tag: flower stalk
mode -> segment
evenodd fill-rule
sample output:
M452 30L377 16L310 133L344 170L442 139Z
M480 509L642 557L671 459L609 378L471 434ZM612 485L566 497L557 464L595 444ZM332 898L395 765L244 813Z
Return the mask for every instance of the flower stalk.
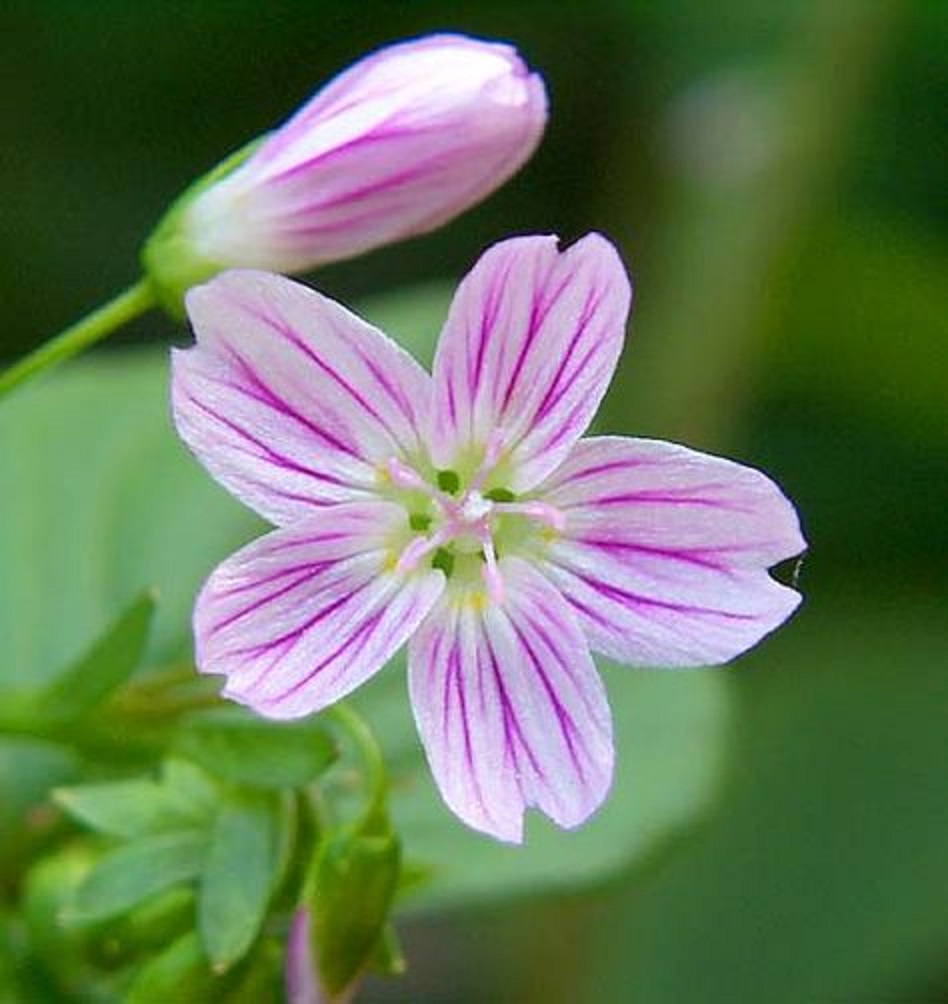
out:
M97 343L119 328L159 305L150 280L143 278L75 323L71 325L5 370L0 376L0 398L30 378L74 356Z
M366 832L388 829L387 797L388 781L382 752L374 735L367 723L351 706L344 702L340 702L325 709L325 715L332 720L349 736L357 750L364 768L365 783L369 798L360 821L360 829Z

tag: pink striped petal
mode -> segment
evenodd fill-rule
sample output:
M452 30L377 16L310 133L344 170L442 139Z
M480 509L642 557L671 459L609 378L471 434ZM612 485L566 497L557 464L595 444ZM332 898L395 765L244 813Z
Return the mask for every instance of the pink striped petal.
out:
M395 571L393 544L405 538L406 520L403 508L384 501L329 506L288 528L282 528L258 539L222 563L204 586L195 606L194 624L197 666L203 672L227 675L224 695L272 718L293 718L312 713L342 698L382 667L419 625L444 589L444 573L426 568L406 575Z
M186 305L198 340L194 348L174 352L172 390L174 416L180 435L218 481L266 518L280 526L313 513L316 506L370 496L378 480L378 466L393 455L412 456L419 452L419 430L428 416L431 377L394 342L335 302L306 287L279 276L247 271L230 271L189 292Z
M590 234L561 254L555 237L526 237L505 241L488 249L459 287L438 347L434 366L435 396L431 436L433 456L439 467L458 466L460 457L478 455L492 436L499 437L512 473L507 487L519 492L534 486L560 463L591 420L608 385L621 350L631 294L628 277L615 249L599 234Z
M522 842L524 809L535 806L564 828L579 826L603 801L611 783L613 756L610 714L606 695L578 623L559 593L536 571L521 559L509 558L500 562L507 593L503 604L480 605L449 588L411 642L409 650L409 681L414 714L433 774L447 805L467 824L506 842Z
M549 547L543 569L578 613L592 648L618 660L636 665L679 666L722 663L745 651L788 618L800 602L799 593L772 580L767 568L806 549L794 508L777 486L758 470L669 443L606 436L582 440L541 490L543 499L565 516L565 531Z

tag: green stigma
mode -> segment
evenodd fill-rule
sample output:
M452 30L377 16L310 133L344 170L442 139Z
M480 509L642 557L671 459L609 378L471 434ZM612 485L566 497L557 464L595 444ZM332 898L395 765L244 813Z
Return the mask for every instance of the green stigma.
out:
M445 548L439 548L435 553L431 563L432 568L439 569L443 571L447 577L450 577L454 569L455 559L453 553L449 550Z
M432 516L422 513L412 513L409 517L409 525L412 530L420 532L424 532L428 530L432 522Z
M441 490L453 495L457 493L460 487L460 480L459 476L455 471L449 470L441 470L437 472L437 482L438 486Z

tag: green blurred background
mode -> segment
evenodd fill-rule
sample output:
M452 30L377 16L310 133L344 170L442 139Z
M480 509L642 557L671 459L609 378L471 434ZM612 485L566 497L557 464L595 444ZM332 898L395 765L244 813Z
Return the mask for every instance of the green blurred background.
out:
M791 626L725 672L734 702L727 780L706 818L635 870L596 890L409 921L405 928L411 971L399 984L373 985L365 999L414 1002L938 1001L948 995L948 824L944 738L948 691L946 340L948 215L943 176L948 157L948 3L890 0L493 2L195 2L6 1L0 11L0 188L0 295L5 308L0 351L12 358L134 279L137 247L172 196L231 149L280 120L322 80L370 48L397 38L445 28L512 40L548 80L553 105L549 134L534 161L497 196L437 234L321 271L314 282L347 303L411 283L456 280L483 246L512 232L554 231L569 239L598 228L619 244L638 288L629 346L600 427L676 439L764 467L800 507L811 547L800 578L807 602ZM154 314L114 341L182 339L172 323Z

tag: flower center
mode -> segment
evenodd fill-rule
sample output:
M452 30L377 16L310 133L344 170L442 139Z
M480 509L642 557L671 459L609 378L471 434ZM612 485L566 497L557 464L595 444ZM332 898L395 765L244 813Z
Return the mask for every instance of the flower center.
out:
M456 471L437 472L437 487L400 460L393 457L385 466L392 485L415 496L409 507L409 524L414 531L425 531L410 539L401 551L397 564L398 571L409 572L426 560L450 577L455 577L470 584L483 583L492 599L502 601L504 594L503 580L497 564L499 551L509 552L525 538L524 529L530 527L558 531L563 529L564 519L559 510L538 500L518 501L512 492L503 488L482 491L496 461L490 449L468 485L463 486Z
M460 504L451 515L460 525L470 524L474 525L479 524L487 518L493 509L494 503L486 498L477 490L469 490L465 495Z

